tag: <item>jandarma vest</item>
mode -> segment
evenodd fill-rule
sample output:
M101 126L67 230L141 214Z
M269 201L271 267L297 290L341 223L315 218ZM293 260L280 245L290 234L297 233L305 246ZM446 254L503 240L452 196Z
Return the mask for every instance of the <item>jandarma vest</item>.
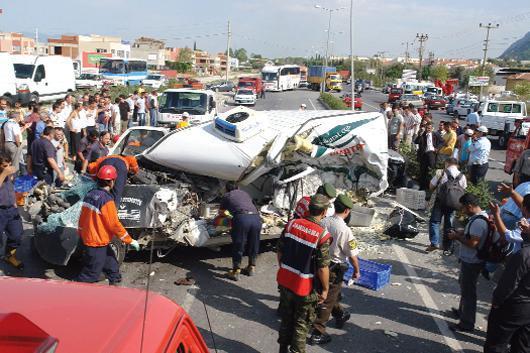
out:
M284 246L281 261L280 268L277 275L277 280L278 284L290 290L297 295L302 296L306 296L310 294L313 288L313 278L316 270L313 258L315 252L318 247L330 239L330 235L324 228L317 224L306 219L296 219L289 222L286 226L283 242Z

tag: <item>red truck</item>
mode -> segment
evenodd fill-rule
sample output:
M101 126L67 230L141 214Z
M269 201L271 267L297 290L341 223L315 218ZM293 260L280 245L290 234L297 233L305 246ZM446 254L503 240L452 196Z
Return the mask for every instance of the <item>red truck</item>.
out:
M143 290L71 282L24 278L0 277L0 290L2 297L0 304L0 352L77 353L121 353L140 352L146 294ZM187 313L179 306L162 295L150 292L146 314L143 347L143 352L156 353L208 353L209 351L200 333Z
M259 97L263 90L263 82L261 78L257 77L240 77L238 83L238 88L249 88L253 89L258 97Z
M391 88L389 93L388 96L388 101L389 103L393 103L400 99L403 93L403 89L401 88Z

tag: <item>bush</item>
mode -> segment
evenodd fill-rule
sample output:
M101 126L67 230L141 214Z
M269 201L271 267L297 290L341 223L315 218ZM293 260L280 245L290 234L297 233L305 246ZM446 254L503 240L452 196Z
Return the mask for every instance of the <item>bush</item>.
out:
M480 181L479 183L475 184L468 182L468 187L467 185L466 192L475 195L479 199L480 207L485 210L489 208L489 204L493 199L493 195L490 191L488 182L484 181Z
M419 182L420 172L420 164L418 160L416 151L412 149L411 144L402 143L400 144L399 153L402 155L406 162L406 169L405 169L407 176L414 180L414 181Z
M320 98L331 110L349 110L349 109L346 105L342 100L342 99L331 94L327 93L321 93Z

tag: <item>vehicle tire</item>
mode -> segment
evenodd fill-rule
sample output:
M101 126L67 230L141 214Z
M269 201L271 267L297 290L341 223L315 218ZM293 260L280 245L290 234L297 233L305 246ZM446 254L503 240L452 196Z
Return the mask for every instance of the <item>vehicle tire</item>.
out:
M501 134L498 139L497 143L499 148L503 149L506 148L508 139L510 137L505 134Z
M124 260L127 249L126 245L120 240L118 238L114 237L109 245L115 254L117 260L119 265L121 265Z
M30 95L30 102L32 102L39 103L39 97L38 93L35 92Z

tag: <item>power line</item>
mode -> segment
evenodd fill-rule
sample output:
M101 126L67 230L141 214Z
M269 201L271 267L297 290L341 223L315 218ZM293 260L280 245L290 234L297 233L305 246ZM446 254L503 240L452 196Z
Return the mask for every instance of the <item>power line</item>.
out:
M419 34L419 32L416 36L416 38L419 42L419 46L418 50L419 54L419 80L420 82L422 79L422 62L423 56L424 44L428 39L428 34Z
M483 51L484 51L483 59L481 69L481 75L484 76L487 57L488 45L490 41L489 36L490 36L490 32L492 29L496 29L500 26L499 25L498 23L494 25L491 23L486 24L488 25L483 25L481 22L478 27L486 29L486 38L484 41L484 47ZM480 87L480 98L482 98L483 88L482 84Z

